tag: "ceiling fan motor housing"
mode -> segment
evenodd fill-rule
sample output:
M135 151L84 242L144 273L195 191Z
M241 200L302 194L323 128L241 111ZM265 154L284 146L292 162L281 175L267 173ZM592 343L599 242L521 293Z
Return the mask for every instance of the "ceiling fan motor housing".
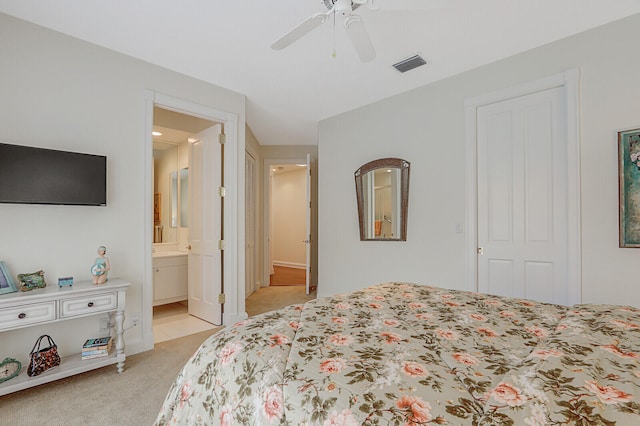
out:
M329 10L331 10L332 9L334 4L337 0L323 0L324 4L327 8Z
M330 10L334 9L336 13L344 15L348 15L349 14L360 6L360 4L355 4L350 0L323 0L325 6Z

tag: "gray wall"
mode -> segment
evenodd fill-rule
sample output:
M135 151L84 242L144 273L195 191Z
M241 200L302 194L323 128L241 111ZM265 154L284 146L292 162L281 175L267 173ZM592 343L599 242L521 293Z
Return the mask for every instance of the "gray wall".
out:
M319 296L355 289L385 281L409 281L460 289L465 289L465 235L456 233L456 223L465 223L465 99L563 72L568 69L579 68L581 75L581 133L582 295L584 301L640 305L640 289L637 284L640 249L618 249L618 187L616 130L640 127L640 58L637 54L640 14L533 50L323 121L319 127L319 159L321 163L319 195L319 265L320 271ZM379 157L401 157L411 162L411 180L407 242L359 242L353 173L360 165Z

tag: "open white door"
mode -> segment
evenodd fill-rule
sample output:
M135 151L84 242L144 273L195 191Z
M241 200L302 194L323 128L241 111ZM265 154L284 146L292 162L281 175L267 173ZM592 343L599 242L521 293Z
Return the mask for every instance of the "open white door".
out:
M222 224L222 205L218 190L222 181L222 153L219 138L222 128L219 123L193 136L196 141L190 144L189 177L189 242L190 246L189 259L189 286L188 313L218 326L222 324L222 306L219 302L219 296L222 292L222 256L219 244L221 240Z
M307 239L305 240L306 254L306 268L305 277L306 295L310 294L311 278L311 240L312 242L311 233L311 176L312 172L311 167L311 157L309 153L306 156L307 177L306 184L306 202L307 202L305 211L306 213L306 233Z

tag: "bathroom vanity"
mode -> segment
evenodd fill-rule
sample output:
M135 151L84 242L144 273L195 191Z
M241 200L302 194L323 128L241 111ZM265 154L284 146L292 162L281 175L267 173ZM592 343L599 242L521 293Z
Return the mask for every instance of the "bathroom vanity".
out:
M152 263L153 267L153 286L154 290L153 295L153 306L182 301L188 299L188 258L186 253L177 251L166 251L162 252L153 253Z

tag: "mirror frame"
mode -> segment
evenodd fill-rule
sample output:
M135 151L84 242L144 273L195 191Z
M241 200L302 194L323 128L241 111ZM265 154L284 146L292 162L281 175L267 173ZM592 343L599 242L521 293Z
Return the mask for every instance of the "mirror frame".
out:
M408 200L410 163L405 160L397 158L382 158L367 163L363 165L354 172L358 213L360 238L361 241L406 241L407 235ZM399 238L366 238L364 211L365 212L362 176L371 171L384 168L395 168L400 169L401 182L400 183L401 194L400 201L401 212L400 217L401 221Z

